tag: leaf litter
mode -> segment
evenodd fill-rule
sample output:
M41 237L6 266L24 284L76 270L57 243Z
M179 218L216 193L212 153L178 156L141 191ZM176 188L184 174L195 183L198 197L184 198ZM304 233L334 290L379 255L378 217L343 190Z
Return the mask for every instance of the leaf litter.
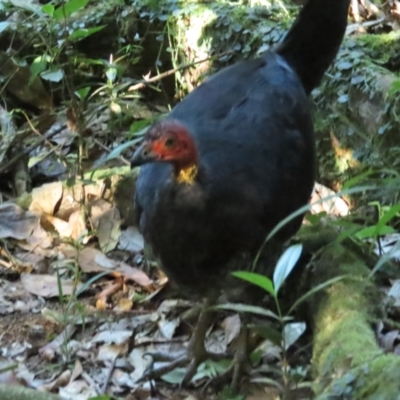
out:
M168 279L154 267L142 265L144 246L143 238L136 227L125 223L113 201L113 188L105 188L101 180L87 186L86 197L87 210L84 214L79 204L82 193L78 184L74 187L66 187L59 182L44 185L33 191L29 212L11 203L0 206L0 235L12 250L2 254L2 261L15 265L15 259L31 266L30 270L20 271L17 280L12 283L5 281L0 287L0 314L17 316L13 326L29 323L27 330L16 335L4 335L0 339L2 353L8 363L16 363L17 367L12 373L4 376L9 380L22 379L27 385L41 390L55 392L65 399L86 399L103 394L122 396L136 393L147 399L154 394L154 388L168 396L171 386L179 383L185 370L180 368L164 376L162 381L155 386L155 382L137 382L148 367L159 368L164 362L153 362L148 352L182 355L188 343L193 323L185 317L185 310L189 312L195 305L192 301L168 299L159 301ZM206 349L217 353L228 354L236 345L242 325L240 316L233 311L211 327L206 338ZM205 382L226 370L230 362L226 360L218 363L207 361L200 366L193 380L196 385ZM280 359L280 347L265 339L256 349L264 358L275 363ZM293 324L286 327L288 345L296 341L305 328L304 324Z

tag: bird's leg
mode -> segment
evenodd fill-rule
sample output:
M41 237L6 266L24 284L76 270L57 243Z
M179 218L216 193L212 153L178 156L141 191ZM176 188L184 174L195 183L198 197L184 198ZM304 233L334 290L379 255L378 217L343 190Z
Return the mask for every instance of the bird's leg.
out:
M212 312L208 309L215 304L217 299L217 295L214 295L207 298L204 304L195 328L189 343L186 353L177 359L168 355L157 353L148 353L152 358L152 363L148 369L138 381L141 382L150 379L156 379L177 368L189 365L181 384L183 386L187 385L196 373L198 365L207 359L212 359L217 361L226 358L226 355L220 354L210 353L206 351L204 343L206 333L212 321ZM154 361L170 361L169 364L155 370L151 367Z
M226 384L230 381L233 391L237 393L243 375L248 373L251 369L251 365L248 352L249 351L248 340L249 340L247 322L247 318L245 315L242 319L242 324L240 333L238 339L235 354L231 366L222 374L212 379L207 383L207 387L211 386L215 386L219 387Z
M205 344L204 344L206 333L212 321L212 312L208 309L215 304L216 300L216 296L213 296L206 299L201 312L194 331L190 340L188 348L188 355L190 362L181 385L184 386L188 384L195 374L197 370L199 364L207 359L208 355L212 356L212 354L208 354L205 348Z
M249 335L248 334L247 318L245 315L242 319L242 325L240 334L238 340L237 348L233 362L232 387L234 391L238 391L241 380L244 374L248 372L251 367L248 351L249 351L248 346Z

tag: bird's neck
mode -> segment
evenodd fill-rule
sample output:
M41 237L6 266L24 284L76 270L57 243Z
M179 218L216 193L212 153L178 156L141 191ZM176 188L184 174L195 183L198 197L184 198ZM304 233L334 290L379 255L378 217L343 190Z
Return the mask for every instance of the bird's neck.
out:
M193 184L198 174L198 166L197 164L193 164L188 166L187 166L179 168L180 169L175 169L175 177L177 182L180 183L189 184Z

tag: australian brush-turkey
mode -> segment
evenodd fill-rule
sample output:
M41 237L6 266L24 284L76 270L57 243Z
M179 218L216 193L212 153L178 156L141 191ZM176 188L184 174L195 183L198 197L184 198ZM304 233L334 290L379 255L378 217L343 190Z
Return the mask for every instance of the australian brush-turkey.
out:
M208 299L207 306L213 303L224 286L232 270L242 270L248 268L270 231L283 219L308 202L313 187L315 154L311 109L307 95L318 85L338 51L346 28L349 0L309 0L281 44L258 58L241 62L226 68L209 78L174 108L168 117L150 127L145 136L143 143L132 156L132 166L142 166L137 182L135 202L141 231L168 277L187 292ZM188 354L159 371L153 371L152 377L159 376L176 367L190 363L183 383L188 383L195 372L198 364L208 357L204 347L204 339L210 313L204 308L188 347ZM300 227L302 220L301 216L290 221L275 237L282 243L292 236Z

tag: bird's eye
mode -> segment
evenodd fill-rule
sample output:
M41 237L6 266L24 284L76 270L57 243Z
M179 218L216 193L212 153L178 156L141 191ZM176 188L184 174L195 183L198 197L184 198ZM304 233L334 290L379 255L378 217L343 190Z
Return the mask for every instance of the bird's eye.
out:
M168 140L167 138L164 144L165 144L165 147L169 148L174 146L176 141L174 141L176 140L172 138L168 138Z

